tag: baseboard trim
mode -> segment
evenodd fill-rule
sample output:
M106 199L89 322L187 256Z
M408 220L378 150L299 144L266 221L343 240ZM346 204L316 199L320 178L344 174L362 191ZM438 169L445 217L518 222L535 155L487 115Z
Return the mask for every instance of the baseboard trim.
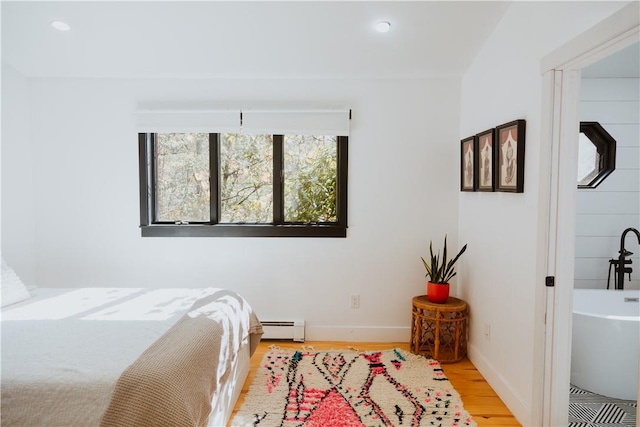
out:
M517 393L511 388L509 384L495 367L470 343L468 345L468 358L504 403L518 421L524 426L531 425L532 416L531 409Z
M306 325L305 330L305 339L311 341L335 341L358 342L409 342L410 334L410 327L404 327L363 326L316 326Z

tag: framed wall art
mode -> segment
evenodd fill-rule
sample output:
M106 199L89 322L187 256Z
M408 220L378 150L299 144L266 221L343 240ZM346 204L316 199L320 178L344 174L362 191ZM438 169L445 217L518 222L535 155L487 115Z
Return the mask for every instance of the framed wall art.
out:
M475 137L473 136L461 140L461 158L460 156L461 164L461 191L476 191L476 157L475 153L476 149L475 144Z
M495 191L522 193L524 189L524 167L525 145L525 120L517 120L496 127L495 137L497 146L495 147L497 151L495 159L495 165L497 169L495 176Z
M495 157L494 143L495 139L495 129L492 128L476 135L477 144L476 151L477 178L476 176L477 191L485 191L490 192L494 191L494 187L495 175L494 171Z

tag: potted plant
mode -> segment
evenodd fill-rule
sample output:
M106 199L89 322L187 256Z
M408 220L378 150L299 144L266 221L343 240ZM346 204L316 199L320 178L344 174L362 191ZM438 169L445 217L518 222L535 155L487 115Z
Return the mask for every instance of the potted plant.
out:
M445 303L449 295L449 281L456 275L455 264L460 257L467 249L466 243L457 255L451 260L447 260L447 238L445 234L442 258L440 258L440 251L435 256L433 252L432 242L430 242L430 259L428 263L422 256L421 258L426 270L426 275L429 279L427 285L427 297L429 301L436 303Z

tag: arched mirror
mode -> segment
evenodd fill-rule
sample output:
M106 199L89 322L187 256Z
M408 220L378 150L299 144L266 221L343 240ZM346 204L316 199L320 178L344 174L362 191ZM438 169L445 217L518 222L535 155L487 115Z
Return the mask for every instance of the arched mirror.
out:
M615 169L616 141L598 122L580 122L578 172L577 176L578 188L595 188Z

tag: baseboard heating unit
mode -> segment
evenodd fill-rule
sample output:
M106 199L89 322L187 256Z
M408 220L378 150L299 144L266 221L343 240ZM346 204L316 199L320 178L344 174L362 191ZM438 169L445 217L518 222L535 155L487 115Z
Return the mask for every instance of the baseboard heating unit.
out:
M304 342L305 338L305 324L304 320L286 321L277 321L263 320L261 322L264 333L261 339L276 339L291 340L299 342Z

